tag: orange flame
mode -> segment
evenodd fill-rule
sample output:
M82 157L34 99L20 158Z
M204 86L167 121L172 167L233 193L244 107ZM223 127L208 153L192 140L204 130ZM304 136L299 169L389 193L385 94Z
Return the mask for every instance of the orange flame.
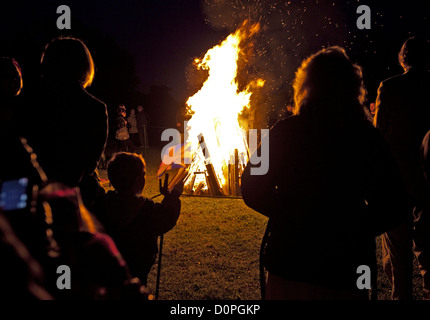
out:
M246 136L238 121L238 116L244 109L250 107L250 100L252 95L251 88L264 86L264 80L260 79L250 82L242 92L238 90L237 76L238 62L241 52L241 43L259 31L259 24L255 24L248 27L246 20L237 31L229 36L220 44L208 50L202 60L195 59L198 69L208 70L208 77L199 91L188 99L189 112L192 116L188 123L188 138L186 142L190 144L193 157L193 161L189 170L189 175L185 185L194 190L199 184L203 184L203 190L207 189L204 175L198 173L205 172L205 165L209 160L213 167L220 187L223 193L227 195L226 187L228 183L228 164L232 163L235 150L237 148L240 162L245 165L248 160L249 154ZM202 147L199 143L199 136L203 136L209 156L203 156ZM194 174L196 179L189 179ZM192 182L193 186L189 186Z

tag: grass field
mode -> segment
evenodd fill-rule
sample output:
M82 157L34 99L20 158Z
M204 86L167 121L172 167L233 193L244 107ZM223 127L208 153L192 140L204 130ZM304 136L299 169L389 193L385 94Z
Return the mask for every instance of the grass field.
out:
M219 300L251 300L260 299L259 268L259 249L268 219L247 207L241 199L233 199L181 196L182 207L181 214L176 227L164 236L159 300L200 300L204 299ZM158 184L156 173L161 160L159 150L151 150L146 158L147 166L147 184L144 191L145 196L150 197L158 195ZM390 300L390 288L382 269L379 258L378 275L378 300ZM415 265L414 280L414 299L421 299L421 279ZM157 263L153 268L149 276L148 287L151 292L155 293L157 267ZM380 256L380 240L377 238L378 255ZM154 200L161 201L161 197Z

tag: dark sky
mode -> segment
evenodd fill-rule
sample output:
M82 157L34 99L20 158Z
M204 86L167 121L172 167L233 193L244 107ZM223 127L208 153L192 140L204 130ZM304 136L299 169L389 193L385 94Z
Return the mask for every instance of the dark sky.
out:
M248 71L270 79L268 89L273 92L288 86L300 61L323 46L340 45L346 47L351 57L365 67L365 74L370 91L376 91L375 85L385 77L401 72L396 61L397 50L408 35L419 33L428 35L430 28L426 1L412 0L400 3L384 0L374 1L344 0L293 0L287 1L261 0L119 0L57 1L53 0L33 1L14 1L7 5L3 1L0 10L0 29L2 40L7 42L19 30L26 30L39 40L45 40L48 33L43 26L55 27L57 17L56 10L59 5L66 4L70 6L72 14L72 32L77 26L96 30L103 36L112 37L117 44L131 53L135 61L140 83L139 88L144 92L150 84L166 85L172 89L172 95L180 101L188 96L185 70L191 59L202 55L205 51L225 38L242 21L247 18L262 24L262 30L256 39L255 65L251 66ZM356 8L361 4L368 4L372 11L372 30L358 30L355 24L357 17Z
M72 31L78 25L96 29L104 36L111 36L121 46L133 55L141 83L140 88L144 90L150 84L165 85L173 89L172 94L179 98L186 94L185 68L190 59L203 53L210 47L218 43L228 33L221 31L216 31L205 22L201 9L201 1L189 0L148 1L116 0L61 1L44 0L40 1L17 1L2 8L0 12L0 23L2 39L13 37L13 31L22 28L30 28L29 32L37 33L37 29L41 22L45 24L50 23L55 27L57 17L56 10L59 5L66 4L71 8L72 18ZM40 30L39 37L45 37L44 30Z

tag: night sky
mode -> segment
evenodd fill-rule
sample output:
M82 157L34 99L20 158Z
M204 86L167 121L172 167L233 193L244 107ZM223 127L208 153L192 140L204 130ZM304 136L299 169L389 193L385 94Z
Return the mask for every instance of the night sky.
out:
M193 58L202 57L207 50L221 41L246 19L261 25L261 31L254 38L253 50L248 64L239 70L241 78L247 81L257 77L266 79L267 83L260 97L266 111L277 115L291 95L291 81L301 60L324 46L337 45L344 46L353 60L363 66L366 85L369 92L369 101L374 100L379 82L388 77L402 72L397 61L397 53L407 36L419 34L429 36L430 28L429 12L424 1L412 0L398 4L392 1L364 1L306 0L302 1L200 0L156 0L135 1L129 0L113 1L109 0L63 1L17 1L13 4L2 4L0 12L0 28L3 45L0 54L15 56L23 67L24 77L26 68L38 59L44 44L54 36L62 33L56 27L58 5L65 4L70 5L72 16L72 30L65 33L82 38L92 51L99 74L106 76L103 69L113 67L119 63L113 60L109 63L101 64L96 60L109 60L109 52L100 52L102 48L95 39L102 38L115 44L130 60L130 72L138 78L126 83L145 94L151 85L164 85L171 88L170 94L178 101L183 102L197 90L190 81L187 71ZM361 3L371 8L372 30L359 30L356 26L357 15L356 10ZM95 83L102 82L96 73Z
M71 8L72 18L72 27L71 34L87 40L85 33L82 29L97 30L103 37L112 37L117 44L132 54L135 62L140 82L139 87L143 90L151 84L166 85L172 89L174 94L178 99L185 98L186 90L185 68L187 64L193 57L201 55L210 47L216 44L229 33L215 30L205 22L200 1L190 0L146 1L132 1L128 0L120 1L105 0L73 1L45 1L19 1L15 4L9 5L7 10L3 8L0 13L0 22L2 38L7 42L17 34L26 33L40 42L50 40L52 34L56 33L57 7L62 4L67 4Z

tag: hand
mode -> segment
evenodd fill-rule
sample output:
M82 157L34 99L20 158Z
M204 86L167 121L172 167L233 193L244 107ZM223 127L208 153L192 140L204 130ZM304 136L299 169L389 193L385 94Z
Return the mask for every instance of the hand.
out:
M164 185L163 187L161 179L159 179L159 189L161 194L165 196L169 194L170 193L168 189L168 178L169 176L166 172L165 176Z

